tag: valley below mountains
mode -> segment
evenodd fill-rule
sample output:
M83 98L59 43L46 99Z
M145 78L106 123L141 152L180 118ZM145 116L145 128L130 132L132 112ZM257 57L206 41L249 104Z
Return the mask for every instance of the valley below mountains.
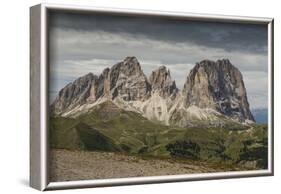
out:
M145 75L136 57L126 57L125 59L109 68L104 69L100 76L90 73L77 79L60 90L55 100L50 106L50 142L52 150L66 149L75 153L81 151L92 151L111 152L130 155L138 157L149 157L175 161L182 160L191 162L195 161L210 164L219 164L223 170L267 169L268 146L267 139L267 124L257 124L251 112L246 90L241 72L227 59L214 61L204 60L196 64L192 70L188 73L183 88L178 88L175 80L172 79L170 71L165 66L161 66L152 71L149 77ZM231 168L222 168L230 164Z

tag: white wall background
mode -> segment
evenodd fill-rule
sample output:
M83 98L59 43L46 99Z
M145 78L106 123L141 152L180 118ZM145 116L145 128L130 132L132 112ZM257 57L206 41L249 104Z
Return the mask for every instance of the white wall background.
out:
M0 61L1 72L0 79L1 86L0 101L1 120L0 135L0 193L36 193L34 189L28 187L29 167L29 7L42 2L110 7L175 11L248 16L275 17L275 121L275 177L270 177L250 178L191 182L147 185L135 186L127 186L106 188L86 189L79 190L80 193L97 193L101 194L110 193L134 194L153 193L194 193L198 194L205 193L225 193L229 194L246 193L276 193L280 192L281 174L281 170L280 166L281 162L280 154L281 144L281 123L278 119L281 107L281 92L277 84L281 82L281 69L278 63L281 63L280 52L281 16L280 7L277 0L250 1L242 0L229 1L221 0L195 0L191 1L185 0L118 0L54 0L50 1L26 0L10 0L1 2L0 33L0 46L1 50ZM78 190L66 190L57 192L61 193L76 193Z

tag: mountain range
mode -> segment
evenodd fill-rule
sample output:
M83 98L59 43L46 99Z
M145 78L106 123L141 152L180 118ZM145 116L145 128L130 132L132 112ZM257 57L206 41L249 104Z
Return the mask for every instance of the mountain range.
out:
M55 100L51 105L51 110L52 114L73 118L90 111L96 106L109 101L113 103L117 107L123 110L136 112L148 119L162 124L183 127L195 126L199 123L204 123L217 126L222 125L227 121L231 121L245 124L254 123L255 120L250 110L246 91L241 73L228 59L224 59L215 61L208 60L204 60L196 64L192 70L187 75L183 88L179 89L172 78L169 70L165 66L161 66L152 71L148 78L144 73L139 62L136 57L126 57L124 60L114 65L110 68L105 68L100 75L96 75L89 73L77 79L60 90L58 95Z
M183 88L179 89L171 76L171 72L163 65L152 71L148 78L143 72L141 66L136 57L128 57L109 68L104 69L100 76L90 73L77 79L60 90L57 97L51 105L50 124L50 147L56 149L83 150L89 151L93 150L119 152L149 157L172 158L180 158L190 160L198 160L227 165L234 165L239 169L267 169L268 146L267 139L267 124L256 124L250 109L241 72L226 59L216 61L204 60L196 64L187 76Z

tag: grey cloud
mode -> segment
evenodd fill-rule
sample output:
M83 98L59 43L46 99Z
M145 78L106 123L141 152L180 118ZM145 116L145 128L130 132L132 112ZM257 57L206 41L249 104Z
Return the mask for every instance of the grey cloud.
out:
M52 54L51 61L58 58L61 60L90 60L94 58L100 59L121 60L127 56L136 56L142 60L151 61L160 60L164 64L192 63L194 64L206 58L213 60L216 60L222 58L229 58L240 70L245 71L256 70L267 71L267 53L254 53L236 50L231 52L221 48L213 48L186 42L184 43L173 43L151 39L141 36L133 36L130 34L123 33L119 34L102 31L86 32L82 32L75 30L70 30L54 29L51 34L51 48L50 50Z
M50 26L65 29L75 29L81 31L90 31L101 30L114 33L128 33L137 36L142 35L157 40L163 40L171 42L183 42L187 41L197 44L204 45L208 47L223 48L229 51L242 50L252 52L262 53L267 51L267 25L225 23L192 21L184 20L178 20L155 17L147 17L125 16L105 14L90 14L86 16L84 14L58 13L54 12L50 14Z

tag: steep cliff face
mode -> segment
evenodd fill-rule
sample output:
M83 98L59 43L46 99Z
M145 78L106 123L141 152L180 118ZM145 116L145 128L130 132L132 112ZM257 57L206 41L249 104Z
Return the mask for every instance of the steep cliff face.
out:
M117 97L119 97L126 101L132 101L139 100L143 101L147 99L149 97L151 88L145 75L142 70L140 65L138 61L135 57L127 57L124 61L117 64L113 66L110 70L110 90L113 99Z
M51 110L55 113L59 113L70 110L75 107L83 104L87 103L89 96L92 100L94 98L98 98L99 97L98 93L94 92L96 91L95 85L96 85L98 81L98 77L94 75L91 73L79 78L73 82L67 85L62 89L60 91L58 95L55 100L51 106Z
M176 125L184 127L193 123L204 122L217 125L224 119L231 119L242 123L255 122L250 110L242 75L239 70L235 67L226 59L216 61L204 60L196 64L187 77L184 87L181 92L176 86L175 81L171 78L170 71L163 65L152 72L148 79L142 70L138 60L134 57L127 57L122 61L103 71L101 75L97 76L90 73L78 79L64 87L59 93L55 101L51 106L52 112L59 115L74 117L89 110L100 103L107 101L111 101L121 109L137 112L149 119L159 121L167 125Z
M172 80L170 73L170 71L164 66L162 66L153 71L152 72L149 78L149 83L150 81L151 87L153 92L159 92L159 95L164 98L171 97L175 97L178 91L178 89L176 86L175 80Z
M199 63L197 63L188 76L183 90L183 94L186 98L185 99L185 106L188 107L192 106L196 106L200 108L210 108L219 112L222 114L240 122L255 121L250 111L246 91L243 80L241 72L235 67L231 64L229 60L223 59L215 62L208 60L204 60Z

